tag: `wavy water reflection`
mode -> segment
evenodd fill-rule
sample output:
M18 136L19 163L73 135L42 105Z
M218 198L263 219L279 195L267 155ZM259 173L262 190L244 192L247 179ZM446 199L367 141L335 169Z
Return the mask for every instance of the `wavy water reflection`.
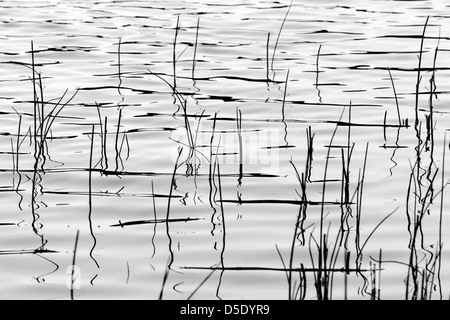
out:
M448 106L450 37L444 28L450 15L450 8L439 1L344 1L338 5L329 1L255 2L175 1L65 2L58 0L25 2L1 1L3 33L0 37L0 102L0 192L3 208L0 221L1 298L58 299L76 298L205 299L438 299L449 295L449 284L446 225L448 169L445 158ZM73 250L75 231L80 230L77 250Z

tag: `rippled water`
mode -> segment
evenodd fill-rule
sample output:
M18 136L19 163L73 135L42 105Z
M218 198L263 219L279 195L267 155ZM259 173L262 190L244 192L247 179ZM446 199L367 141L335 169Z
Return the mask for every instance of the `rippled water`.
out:
M450 175L443 162L444 135L448 128L450 34L447 30L450 8L444 1L343 1L293 1L291 9L287 1L220 2L216 1L82 1L64 2L56 0L25 3L4 0L0 5L2 32L0 36L0 193L2 208L0 219L0 298L5 299L69 299L73 269L75 299L158 299L162 290L164 299L186 299L202 284L193 299L288 299L290 254L294 236L293 281L307 279L305 299L317 299L314 269L320 265L340 269L333 273L332 298L370 299L371 288L380 289L380 299L404 299L407 290L412 297L414 277L407 266L414 260L430 283L432 298L448 297L450 287L448 235L438 231L448 225L447 189L442 189ZM33 100L46 101L44 115L68 103L56 117L46 138L44 154L35 155ZM37 93L40 73L43 96L33 97L32 50L34 54ZM418 96L416 91L422 31L429 15L423 45ZM306 214L303 233L295 227L299 211ZM422 222L414 224L414 212L420 212L421 200L426 207ZM313 137L312 163L308 162L308 127ZM350 252L349 267L360 271L344 273L346 252ZM77 229L80 233L72 270ZM302 172L307 190L302 198ZM304 278L297 272L302 265L306 269ZM178 150L183 149L174 175ZM346 189L349 199L341 205ZM328 254L317 253L328 246Z

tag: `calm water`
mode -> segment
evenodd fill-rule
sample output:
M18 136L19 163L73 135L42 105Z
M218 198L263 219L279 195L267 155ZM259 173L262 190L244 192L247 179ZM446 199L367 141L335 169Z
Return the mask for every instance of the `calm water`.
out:
M450 296L448 233L439 234L439 226L446 230L449 222L446 183L449 173L442 160L445 132L450 128L449 115L450 7L443 1L341 1L294 1L283 24L290 3L286 1L195 1L75 1L68 3L59 0L24 3L3 0L0 6L2 33L0 37L0 194L2 206L0 218L0 298L5 299L69 299L76 233L80 230L76 254L74 291L75 299L158 299L166 271L170 270L163 291L163 299L187 299L210 273L213 266L218 268L192 298L213 299L289 299L284 263L287 267L303 193L293 163L301 176L307 164L307 128L314 135L312 164L306 186L307 205L303 236L298 234L292 266L310 268L319 266L320 216L324 216L323 231L330 255L338 256L333 268L345 268L345 247L350 253L350 267L368 271L333 274L332 298L370 299L371 268L378 268L381 248L382 272L375 271L375 288L381 288L381 299L404 299L407 288L411 247L418 265L433 281L432 299ZM35 166L31 40L34 47L35 69L41 74L45 114L49 114L67 89L60 106L76 94L53 122L36 172ZM351 151L348 192L351 204L341 207L342 167ZM415 102L421 37L426 18L430 16L424 41L416 127ZM410 241L414 223L408 219L432 198L414 243ZM343 208L349 208L347 245L336 246ZM313 272L307 272L306 299L317 299ZM388 67L393 77L401 119L410 126L399 126L396 102ZM179 146L183 148L173 185L172 179ZM423 147L419 170L416 166L418 140ZM180 18L175 50L175 78L173 64L175 28ZM426 127L432 97L431 129ZM443 243L441 257L436 257L438 243ZM186 118L178 98L185 99ZM92 162L90 171L91 135L93 124ZM438 46L435 73L431 71ZM426 140L427 133L433 132L433 140ZM186 117L192 134L189 140ZM172 93L175 84L179 97ZM198 21L198 44L195 48Z

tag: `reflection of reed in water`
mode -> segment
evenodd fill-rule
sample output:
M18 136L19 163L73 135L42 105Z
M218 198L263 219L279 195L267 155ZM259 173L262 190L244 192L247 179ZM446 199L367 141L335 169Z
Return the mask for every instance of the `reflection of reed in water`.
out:
M34 233L40 237L42 242L41 248L44 248L46 241L43 235L39 233L40 226L37 224L40 217L37 211L41 205L37 202L37 198L42 192L42 176L45 172L44 166L49 155L47 141L50 137L52 126L61 112L74 98L78 91L77 91L63 103L63 101L69 89L66 89L62 96L56 99L45 101L44 96L44 87L41 74L36 71L33 41L31 43L31 48L32 64L31 62L33 93L33 128L30 135L34 146L34 160L32 182L31 202L32 220L32 226ZM47 106L52 106L49 112L45 110Z

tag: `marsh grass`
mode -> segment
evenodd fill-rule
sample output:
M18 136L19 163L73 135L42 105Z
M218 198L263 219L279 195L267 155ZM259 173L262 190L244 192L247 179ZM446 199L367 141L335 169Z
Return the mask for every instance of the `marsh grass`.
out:
M195 78L195 69L197 61L196 58L197 54L198 40L200 24L200 18L197 19L196 32L194 47L194 50L192 62L192 71L191 76L194 81Z
M177 141L173 140L175 142L183 146L188 148L188 153L186 158L184 161L186 165L186 174L189 176L196 176L199 167L198 160L202 158L208 161L208 158L201 152L197 146L197 142L199 130L201 122L204 117L205 109L199 114L193 115L194 119L197 123L197 127L193 130L189 118L193 116L188 113L188 99L181 94L176 87L172 85L165 79L161 76L155 73L148 69L150 73L158 78L168 85L171 89L174 97L174 102L178 101L178 106L182 111L182 121L184 122L184 126L186 134L185 136L188 143L185 143L180 140ZM177 113L176 111L173 116L176 117Z
M34 146L34 159L32 183L32 192L31 204L33 220L32 227L35 233L38 234L36 223L39 217L36 211L38 207L36 199L40 192L42 179L41 175L45 173L44 166L46 162L48 151L48 146L47 141L53 125L55 121L64 108L72 101L78 92L78 90L71 96L64 101L68 91L67 88L60 98L49 100L44 100L44 87L41 74L36 71L34 44L31 41L31 56L32 60L31 65L32 75L31 79L33 88L33 126L31 138ZM45 111L47 107L51 107L49 111ZM45 242L43 238L43 246ZM16 162L18 163L18 158ZM19 124L21 119L20 117Z
M92 260L99 269L100 267L98 261L94 258L93 253L95 249L97 244L97 240L93 228L92 215L93 211L92 200L92 183L93 161L94 140L95 134L95 125L92 125L92 129L90 137L91 141L90 146L89 167L88 178L88 213L89 229L91 236L93 240L93 244L89 253Z
M223 198L222 176L218 159L220 143L215 131L219 120L217 114L210 118L212 125L208 158L199 151L197 144L200 123L204 117L204 110L198 118L188 113L188 97L178 90L176 80L176 48L180 25L178 16L173 44L173 83L149 70L150 74L160 79L169 87L178 109L174 114L180 116L184 124L187 143L175 142L188 148L187 158L181 162L182 148L179 149L173 172L165 221L170 253L160 294L161 300L169 271L173 269L174 255L171 246L170 223L176 221L170 218L171 201L176 184L177 171L183 163L187 165L186 176L196 176L198 156L208 159L209 204L212 210L211 219L211 235L215 234L217 225L221 225L222 245L219 264L211 266L181 266L187 270L210 270L206 277L187 299L191 299L201 286L218 270L220 274L215 296L219 298L224 272L235 271L244 272L269 271L285 273L287 286L287 299L292 300L304 300L312 295L319 300L329 300L341 297L348 299L356 284L359 295L374 300L381 300L383 291L382 282L383 271L386 267L381 247L376 257L367 255L365 251L369 242L376 233L400 208L395 209L385 215L369 230L365 224L364 200L367 195L365 188L370 146L366 142L364 150L357 158L362 159L359 169L355 170L355 155L357 148L353 135L353 126L365 126L352 121L353 106L351 101L335 122L321 167L316 163L317 149L314 145L315 134L310 125L306 130L306 150L304 170L300 171L294 160L289 160L298 184L296 205L298 209L293 225L293 230L286 253L275 245L282 267L278 268L259 266L242 267L225 264L227 228L224 203L231 202ZM419 101L425 33L428 23L426 19L421 39L415 95L415 130L417 138L415 161L411 166L410 179L407 184L406 209L409 237L409 261L395 261L407 267L405 282L405 299L431 299L436 291L442 299L440 279L442 248L443 191L446 185L443 170L441 188L436 192L434 188L438 171L434 158L434 132L433 103L436 97L436 63L439 45L435 51L428 100L425 129L420 118L420 105ZM422 226L437 197L440 197L438 240L434 252L424 245L425 234ZM391 69L387 68L395 102L397 123L387 124L387 111L382 124L369 124L383 127L386 141L386 127L397 128L397 148L400 130L409 129L408 119L402 118L397 91ZM269 51L271 34L267 33L266 54L266 79L270 82L270 71L274 72L274 61L280 36L292 5L291 3L281 24L271 57ZM238 183L237 187L242 187L243 173L242 110L236 107L236 129L239 152ZM194 79L200 22L197 20L191 78ZM289 74L287 70L281 107L281 119L284 123ZM330 178L332 161L339 162L339 179ZM338 180L339 186L339 199L333 202L329 191ZM319 60L322 46L318 47L316 61L316 87L319 88ZM312 184L320 184L319 201L313 201ZM347 138L341 146L335 142L338 133ZM100 135L106 135L106 124L103 127L99 111ZM343 283L342 296L337 292L336 285L337 280ZM120 118L119 114L116 136L116 152ZM345 123L343 119L346 109L348 115ZM287 144L287 128L285 123L285 140ZM193 118L197 121L196 126L189 121ZM424 163L424 155L428 155L428 163ZM314 180L311 176L321 176L320 180ZM445 163L445 149L441 159ZM154 221L156 227L156 211Z
M304 223L308 220L309 203L308 186L311 182L313 151L313 137L311 129L307 130L307 149L305 171L301 174L292 160L290 161L300 186L300 199L299 212L296 219L288 262L284 259L281 251L276 247L279 256L286 273L288 288L288 299L305 299L305 292L310 286L306 285L308 278L307 273L312 272L315 292L317 300L327 300L333 298L335 279L339 272L343 273L344 289L344 299L348 299L349 277L353 274L362 279L361 294L369 296L373 300L380 300L382 291L381 281L383 266L383 257L381 247L377 258L370 257L367 268L363 266L365 259L364 250L368 242L382 224L386 222L399 208L386 215L368 234L364 239L362 235L364 185L366 177L367 161L369 154L369 143L365 149L362 167L359 171L356 183L352 183L351 165L355 147L351 137L352 119L352 103L348 109L348 123L343 123L341 114L327 148L323 170L320 213L317 225L312 224L308 243L306 243ZM428 18L423 29L418 59L419 63L417 74L415 101L415 129L417 140L415 161L412 165L406 200L406 211L408 219L409 245L409 261L405 264L408 270L405 280L405 299L431 299L436 291L442 300L442 289L440 281L440 266L442 254L442 230L443 190L447 184L442 171L442 183L440 189L436 192L434 184L439 170L434 159L434 139L433 102L436 96L436 62L439 49L439 43L434 52L433 66L431 72L428 106L428 111L425 115L426 127L420 119L420 105L419 101L424 41ZM328 177L332 148L340 148L342 168L341 172L340 225L337 233L332 231L332 222L325 222L334 215L333 209L325 210L328 185L332 182ZM440 196L438 239L435 246L427 246L426 233L423 226L437 197ZM387 67L396 103L398 128L408 128L408 119L402 119L396 90L391 70ZM299 269L295 267L295 258L306 245L309 252L312 268L305 268L303 259ZM346 145L338 146L334 145L334 139L340 126L348 126ZM446 138L444 136L444 150L441 163L445 163ZM338 261L343 261L343 268L338 267ZM298 273L296 281L293 276L294 270ZM282 110L286 103L283 98ZM357 186L352 192L351 185ZM385 114L384 126L387 126ZM351 256L354 260L352 268Z
M439 49L440 35L434 54L431 72L428 102L428 110L424 111L425 123L425 129L421 116L420 103L419 99L420 91L420 84L423 78L422 73L423 48L429 17L427 17L422 33L418 61L415 101L415 130L417 141L414 163L410 164L410 174L406 199L406 212L408 223L407 228L409 235L409 256L407 276L405 280L405 299L418 300L431 300L436 290L442 300L442 292L440 280L440 264L442 253L442 224L443 192L448 182L445 181L445 162L446 136L444 136L444 142L441 168L437 167L435 160L435 150L434 133L435 129L433 104L436 93L436 62ZM435 201L440 197L438 226L436 243L430 239L425 229L431 219L432 211L436 206ZM440 169L442 171L440 188L436 191L437 177Z
M351 101L342 112L335 126L325 150L323 162L316 161L318 148L314 144L315 134L310 125L306 130L306 151L303 172L293 159L289 161L298 184L297 199L290 203L298 206L296 216L292 218L293 233L289 235L286 252L275 245L282 267L278 268L259 266L239 267L226 263L227 233L232 227L228 213L232 208L225 208L224 190L223 179L232 176L238 179L237 187L241 187L244 176L243 114L240 108L236 107L235 119L230 119L235 123L239 154L237 174L222 175L218 156L221 142L216 130L219 120L217 113L212 116L205 115L205 110L195 115L188 113L188 97L178 90L176 63L182 53L177 56L177 43L181 25L178 16L175 29L172 57L173 84L161 75L148 71L168 86L178 110L172 115L182 121L187 142L172 140L179 146L170 181L165 218L158 220L153 180L151 186L153 219L121 222L110 227L121 227L153 223L152 245L154 258L156 251L155 240L157 223L165 224L169 254L158 299L162 299L169 275L174 269L174 256L170 223L201 220L197 218L171 218L180 166L186 165L185 177L194 177L195 187L201 158L207 159L208 172L202 181L209 185L208 203L211 208L211 235L215 236L216 226L220 226L222 234L220 254L220 262L210 267L179 267L184 269L211 270L186 299L191 299L216 271L221 271L215 296L220 299L220 289L225 271L260 271L283 272L286 277L288 300L305 300L312 294L317 300L330 300L338 296L335 284L339 278L343 283L343 297L347 300L356 278L360 284L357 291L373 300L380 300L382 296L382 273L386 265L381 247L377 257L366 256L365 249L376 232L399 208L382 215L382 219L369 230L364 224L364 206L367 165L369 157L369 143L365 144L364 151L356 157L357 147L353 136L353 106ZM441 279L443 239L444 190L448 183L445 179L445 168L447 139L444 135L442 166L438 168L435 159L435 129L436 71L439 43L435 49L428 96L428 110L422 111L419 101L425 38L428 22L427 17L421 38L415 93L415 131L417 142L414 161L410 165L410 174L407 183L405 211L409 236L408 261L396 261L407 267L405 282L405 299L433 299L436 293L443 298ZM20 175L20 148L28 136L33 147L32 210L34 232L38 232L35 225L39 217L37 202L48 153L48 147L53 125L78 92L67 98L68 89L57 99L45 100L42 76L36 69L34 46L31 42L33 101L33 126L23 135L23 114L18 114L18 126L15 140L11 138L12 172ZM125 170L121 154L127 146L127 160L130 152L128 137L123 127L123 107L118 109L117 123L109 119L109 126L115 126L115 130L108 127L108 117L102 115L100 104L95 103L98 121L88 135L90 139L88 178L89 227L93 242L90 258L99 266L93 255L97 243L92 225L92 188L93 172L121 174ZM408 119L402 118L392 70L387 68L395 100L398 124L388 125L386 112L383 123L385 137L387 127L397 127L397 143L400 130L408 130ZM433 249L423 227L436 205L438 200L438 238ZM279 30L270 60L270 32L267 36L266 59L266 76L269 81L280 36L292 5L291 1ZM208 157L201 152L198 140L201 125L204 118L212 121L210 141ZM286 99L290 73L287 69L281 106L281 120L285 126L285 141L287 147ZM191 77L195 79L200 21L197 19ZM317 50L315 86L319 87L319 59L322 45ZM121 87L121 38L118 47L118 73ZM100 159L94 164L94 148L96 140L100 148ZM75 267L79 235L79 229L76 236L72 263ZM329 190L337 185L339 189L338 199L331 199ZM74 300L74 269L72 269L70 294ZM332 172L339 175L338 179L331 179L332 161L339 163ZM335 142L338 133L345 137L345 142L340 145ZM313 184L319 185L319 201L313 191ZM355 158L363 159L360 167L355 171ZM112 148L108 142L108 137L115 140ZM347 122L343 121L346 109L348 114ZM183 150L187 150L186 158L182 160ZM441 184L437 187L439 174L441 172ZM114 160L108 157L113 151L115 155ZM321 180L313 180L312 176L319 176ZM421 116L425 112L425 126ZM38 252L46 250L42 246ZM114 171L108 169L115 165Z
M275 57L277 50L278 45L283 28L288 16L292 6L292 1L291 1L288 7L288 9L283 19L279 30L277 36L274 46L272 55L271 60L271 71L274 72L274 63ZM267 42L269 43L269 36Z

